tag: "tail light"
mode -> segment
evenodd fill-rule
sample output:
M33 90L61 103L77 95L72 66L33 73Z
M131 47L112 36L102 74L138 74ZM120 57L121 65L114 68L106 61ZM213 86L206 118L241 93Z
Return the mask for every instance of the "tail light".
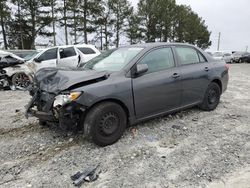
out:
M225 66L228 71L230 67L230 66L231 65L227 64Z

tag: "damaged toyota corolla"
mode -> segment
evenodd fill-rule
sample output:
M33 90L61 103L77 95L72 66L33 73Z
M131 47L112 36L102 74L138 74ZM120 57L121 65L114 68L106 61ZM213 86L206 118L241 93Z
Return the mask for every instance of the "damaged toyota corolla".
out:
M59 125L62 129L70 129L74 128L83 130L85 137L91 140L99 146L105 146L115 143L122 135L127 125L131 125L148 119L177 111L194 106L198 106L204 110L210 111L215 109L219 103L221 94L226 90L228 82L228 66L223 62L218 62L201 50L191 45L174 43L153 43L149 44L143 44L124 47L107 51L86 63L77 69L44 68L37 72L34 79L34 85L30 93L33 97L27 107L27 116L31 115L39 118L40 124L51 123Z

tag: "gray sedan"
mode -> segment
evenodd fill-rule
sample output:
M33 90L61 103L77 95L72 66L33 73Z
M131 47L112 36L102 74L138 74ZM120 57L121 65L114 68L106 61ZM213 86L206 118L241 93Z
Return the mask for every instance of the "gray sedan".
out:
M228 66L223 62L215 61L211 56L192 45L173 43L151 43L147 44L134 45L107 51L86 63L82 68L76 69L66 69L48 68L38 71L35 78L35 83L34 87L31 91L32 99L27 108L27 115L32 115L40 119L40 124L53 123L64 129L82 129L86 137L101 147L115 143L122 135L127 125L132 125L145 120L171 113L195 106L199 106L203 110L210 111L215 109L219 103L221 94L226 90L228 82Z

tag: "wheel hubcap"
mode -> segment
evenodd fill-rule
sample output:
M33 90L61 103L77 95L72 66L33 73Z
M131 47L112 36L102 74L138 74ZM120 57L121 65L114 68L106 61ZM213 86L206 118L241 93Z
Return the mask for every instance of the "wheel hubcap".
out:
M110 135L114 133L117 129L119 124L119 120L118 116L114 113L106 113L106 114L102 116L100 123L100 130L103 135Z
M209 104L214 104L217 100L217 92L215 90L211 90L209 91L208 100Z
M27 88L29 86L30 82L29 77L27 75L23 74L18 74L15 80L15 85L23 88Z

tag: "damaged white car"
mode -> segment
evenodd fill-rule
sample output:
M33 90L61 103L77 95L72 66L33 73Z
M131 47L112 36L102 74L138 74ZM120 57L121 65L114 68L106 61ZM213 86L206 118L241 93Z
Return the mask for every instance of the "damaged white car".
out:
M25 89L29 86L33 79L33 75L40 69L48 67L70 67L77 68L81 64L85 63L91 59L99 55L101 53L92 45L88 45L82 44L84 45L74 45L62 46L54 47L42 50L38 53L31 57L24 63L20 65L4 68L5 73L14 87L19 88Z
M19 57L12 53L3 51L0 51L0 89L6 89L11 87L16 88L20 87L21 88L27 88L32 80L29 73L30 72L28 68L25 64L25 60Z

